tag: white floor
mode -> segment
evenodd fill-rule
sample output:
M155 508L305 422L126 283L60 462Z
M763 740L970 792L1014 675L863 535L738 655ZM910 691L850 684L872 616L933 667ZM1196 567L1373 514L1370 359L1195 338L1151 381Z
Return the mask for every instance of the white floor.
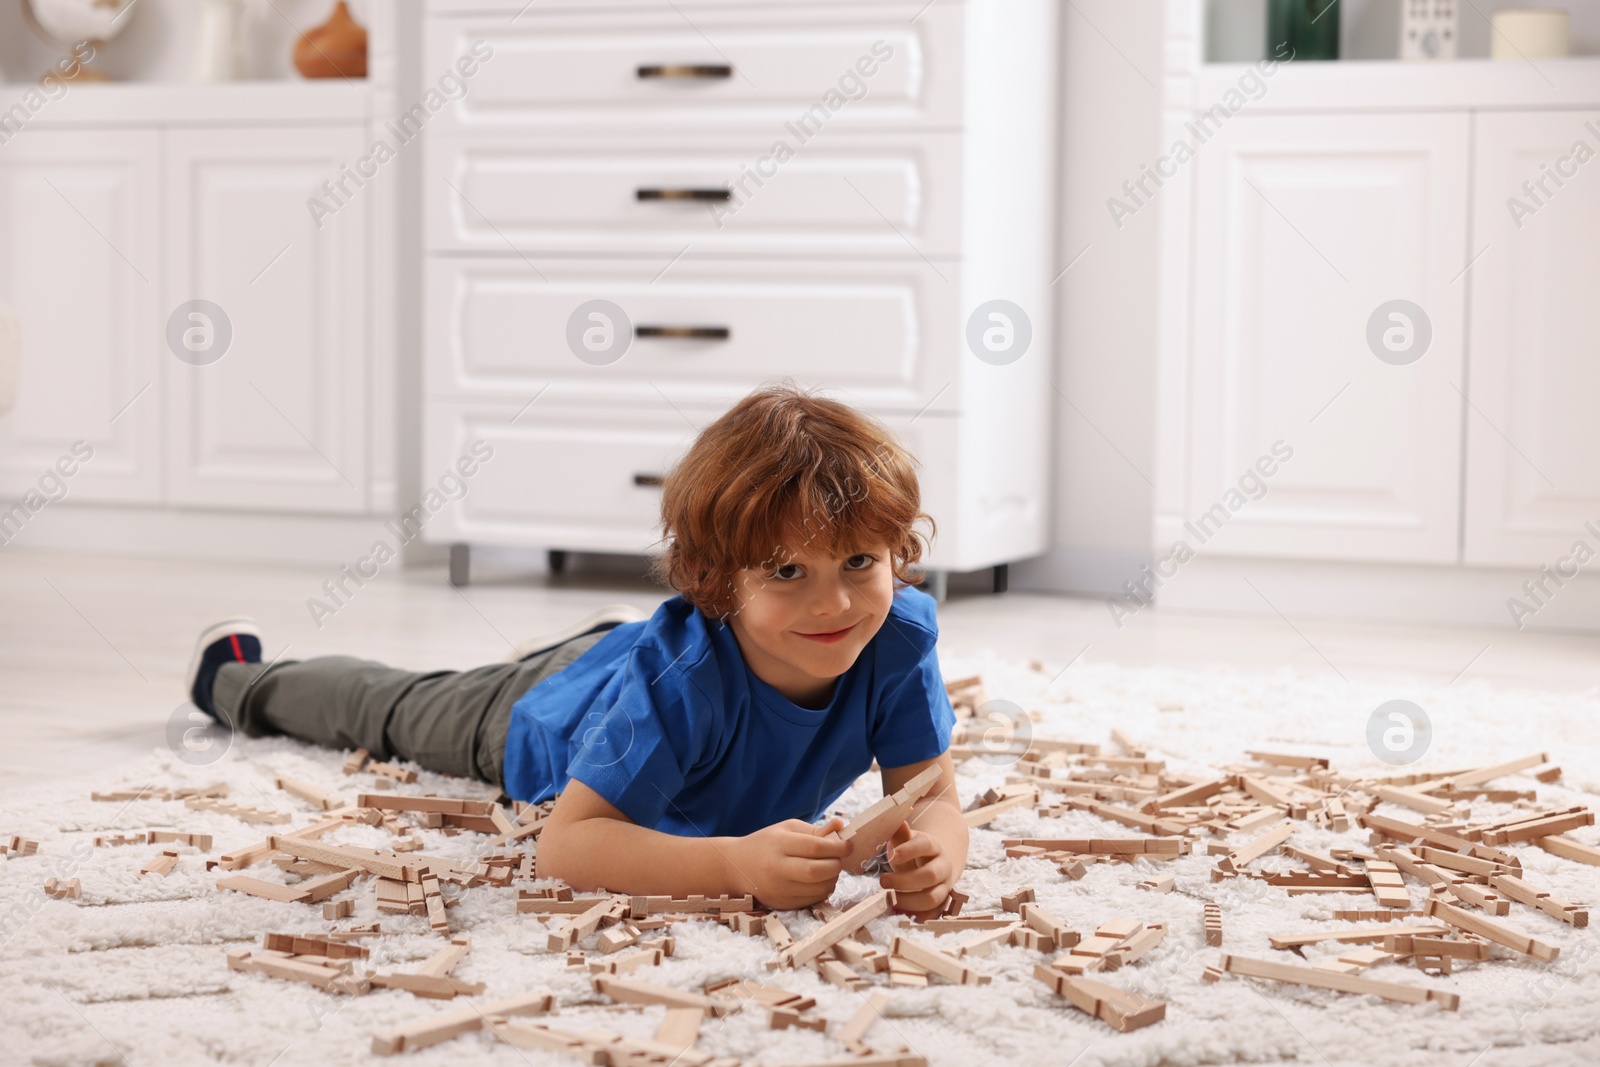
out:
M0 551L0 787L107 767L161 745L168 717L186 701L180 687L195 632L209 621L244 612L263 624L267 657L351 653L417 668L462 667L497 660L516 642L566 625L602 604L622 600L651 611L665 594L645 580L582 571L557 578L477 566L473 586L457 591L448 586L442 569L384 570L317 626L306 603L334 573L308 568L234 566ZM1000 595L954 593L940 609L942 655L979 655L986 649L1011 658L1038 658L1055 671L1093 662L1182 666L1223 664L1268 671L1283 666L1356 678L1411 677L1450 685L1477 678L1501 686L1574 692L1600 686L1600 637L1322 622L1278 618L1226 618L1147 610L1116 628L1104 602L1016 592Z

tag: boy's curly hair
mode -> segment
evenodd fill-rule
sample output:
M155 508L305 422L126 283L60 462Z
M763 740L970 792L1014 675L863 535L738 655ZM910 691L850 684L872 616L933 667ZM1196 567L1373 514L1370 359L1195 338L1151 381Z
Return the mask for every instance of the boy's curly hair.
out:
M652 562L652 575L681 594L709 618L722 618L736 610L735 578L745 568L774 568L787 561L787 554L810 547L840 559L870 544L889 544L894 578L901 585L919 584L923 577L910 569L927 551L927 541L913 526L920 519L927 519L930 535L936 530L932 517L921 511L916 460L880 422L838 401L817 396L787 380L754 390L701 432L685 456L664 479L661 512L662 539L669 544ZM797 533L801 544L788 543L788 534Z

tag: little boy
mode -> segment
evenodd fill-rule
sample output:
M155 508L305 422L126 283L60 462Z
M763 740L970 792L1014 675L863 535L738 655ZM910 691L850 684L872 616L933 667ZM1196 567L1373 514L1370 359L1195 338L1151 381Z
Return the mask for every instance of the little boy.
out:
M939 914L965 867L968 839L948 744L955 717L937 666L934 601L912 585L908 567L922 557L920 496L912 458L879 423L852 408L784 385L756 390L707 427L663 484L662 527L669 546L653 563L657 576L678 592L646 620L632 608L608 609L516 661L456 672L410 672L344 656L262 664L259 635L249 620L229 620L202 633L190 673L191 697L198 707L249 735L284 733L332 747L365 748L379 758L401 757L442 773L483 778L526 802L558 798L536 847L536 872L577 887L633 894L751 894L770 908L795 909L830 897L850 846L837 835L843 819L812 824L876 759L886 795L935 763L942 776L895 833L880 884L897 892L897 910L920 917Z

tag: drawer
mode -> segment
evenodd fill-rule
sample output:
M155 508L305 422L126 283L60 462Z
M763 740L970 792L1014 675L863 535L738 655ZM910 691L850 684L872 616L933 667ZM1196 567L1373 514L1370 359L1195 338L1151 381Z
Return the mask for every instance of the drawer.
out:
M665 474L693 441L698 429L666 405L621 416L608 408L560 406L543 397L535 403L483 404L425 401L423 477L430 486L462 456L472 456L475 442L485 442L494 452L466 482L466 494L434 513L423 528L426 540L576 548L631 553L645 553L659 534L660 487L654 480Z
M895 410L953 410L964 390L956 388L959 280L955 264L858 260L791 261L677 258L599 260L434 257L426 265L424 388L430 397L500 397L525 399L548 385L554 397L635 404L673 403L723 407L767 379L789 375L802 385L818 385L861 407ZM590 329L609 329L627 339L619 358L603 363L568 338ZM619 308L628 323L590 320L583 306L598 298ZM655 330L727 331L725 337L652 335Z
M598 126L648 128L715 125L750 129L769 139L786 135L788 124L806 138L838 129L961 127L964 5L936 2L917 15L922 3L869 3L849 6L764 5L696 10L692 17L670 5L623 12L527 9L519 18L483 14L430 16L425 23L423 72L449 73L460 58L484 57L472 74L435 109L425 103L417 121L432 131L534 126L589 130Z
M962 133L839 135L802 147L795 139L704 135L588 138L482 134L433 138L427 156L426 232L430 249L505 252L507 241L528 252L676 253L689 244L696 250L778 254L859 252L906 257L956 255L960 249ZM795 144L787 154L776 146Z
M465 494L444 504L422 525L424 540L631 553L659 551L660 488L653 479L670 471L702 429L722 413L722 408L680 412L661 402L622 414L610 407L566 403L543 396L537 401L427 401L424 405L423 477L430 487L462 457L480 456L485 442L494 452L466 482ZM926 564L964 571L1037 554L1045 549L1047 497L1018 490L1007 474L1016 458L987 448L964 418L931 413L918 417L871 411L916 457L922 508L938 526Z

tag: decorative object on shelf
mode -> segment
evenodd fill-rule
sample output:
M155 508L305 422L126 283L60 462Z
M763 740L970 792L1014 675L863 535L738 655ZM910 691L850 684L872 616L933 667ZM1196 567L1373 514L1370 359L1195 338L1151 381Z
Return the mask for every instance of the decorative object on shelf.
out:
M1565 10L1516 8L1496 10L1492 16L1492 58L1498 60L1516 60L1566 57L1569 53L1569 15Z
M20 376L21 350L20 322L5 301L0 300L0 415L4 414L14 406L18 390Z
M1277 56L1285 44L1295 60L1336 60L1339 56L1340 17L1338 0L1268 0L1267 54Z
M367 74L367 31L352 19L345 0L338 0L331 17L320 26L305 32L296 42L293 55L295 67L305 78L365 78Z
M248 77L246 58L244 28L247 0L200 0L200 18L196 36L196 47L192 78L195 82L213 82L239 80Z
M1407 60L1455 59L1457 55L1457 0L1402 0L1400 48L1400 59Z
M21 0L21 8L26 20L41 39L63 49L71 49L76 57L80 54L77 46L85 42L95 47L89 51L91 56L125 29L129 21L125 16L137 0ZM109 76L81 62L74 62L62 76L69 80L76 79L98 81L109 80Z

